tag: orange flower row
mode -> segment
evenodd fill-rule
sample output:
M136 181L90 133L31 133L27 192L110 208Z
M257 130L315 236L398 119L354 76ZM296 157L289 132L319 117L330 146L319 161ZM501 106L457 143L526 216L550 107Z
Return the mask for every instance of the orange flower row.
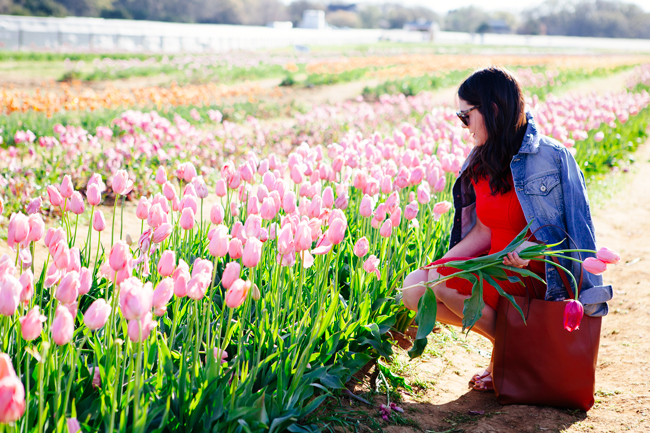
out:
M495 65L503 66L508 65L526 66L541 65L568 68L591 68L643 63L649 60L650 56L620 55L509 55L480 55L476 54L458 55L414 54L404 54L395 56L354 57L336 60L328 60L307 65L307 72L318 74L328 73L333 74L361 68L382 68L368 73L368 77L381 78L392 78L422 75L436 71L466 69Z
M280 97L284 91L277 87L271 88L264 88L254 83L245 83L229 86L212 83L197 85L180 86L173 82L170 87L153 86L140 88L122 89L111 87L101 90L95 90L90 87L62 83L55 85L51 85L44 89L37 89L33 92L17 91L5 88L0 88L0 111L5 114L32 111L43 112L49 116L61 110L73 111L82 110L88 110L92 111L103 108L109 109L123 107L154 107L181 106L192 105L199 106L215 104L220 102L222 98L246 97L250 101L255 101L259 96Z

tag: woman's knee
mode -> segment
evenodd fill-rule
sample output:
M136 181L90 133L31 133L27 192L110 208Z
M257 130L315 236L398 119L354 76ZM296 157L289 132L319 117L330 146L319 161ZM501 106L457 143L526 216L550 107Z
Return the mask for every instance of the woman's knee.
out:
M418 270L412 272L405 277L404 284L404 289L402 292L402 301L406 308L415 311L417 311L418 302L425 292L426 287L421 283L427 281L427 271L418 269Z

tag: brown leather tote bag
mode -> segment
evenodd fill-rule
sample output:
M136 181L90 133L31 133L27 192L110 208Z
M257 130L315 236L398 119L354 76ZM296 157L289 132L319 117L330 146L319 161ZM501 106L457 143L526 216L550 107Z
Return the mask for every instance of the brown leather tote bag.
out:
M514 298L527 318L525 325L519 313L504 296L499 299L497 315L494 355L493 383L498 400L502 404L522 404L552 406L587 411L594 405L595 375L601 328L601 317L583 317L578 330L570 332L563 328L564 311L567 301L561 302L544 301L538 298L532 281L527 281L528 294L533 296ZM558 269L569 294L573 292L564 272ZM582 270L578 287L582 287Z

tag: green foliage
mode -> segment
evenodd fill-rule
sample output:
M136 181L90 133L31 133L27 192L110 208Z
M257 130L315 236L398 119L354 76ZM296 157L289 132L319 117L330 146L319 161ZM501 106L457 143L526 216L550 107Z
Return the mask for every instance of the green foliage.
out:
M412 96L425 91L432 91L438 89L455 85L470 74L472 70L454 70L416 77L407 77L400 79L390 80L380 84L375 87L368 87L364 88L363 93L364 98L378 98L384 94L392 94L401 93L407 96Z

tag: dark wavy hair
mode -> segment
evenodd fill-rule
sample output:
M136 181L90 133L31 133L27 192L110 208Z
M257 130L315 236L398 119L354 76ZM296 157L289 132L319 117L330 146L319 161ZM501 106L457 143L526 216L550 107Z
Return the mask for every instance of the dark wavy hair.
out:
M482 105L478 109L483 116L488 138L483 145L475 147L471 153L468 167L464 175L464 180L467 184L471 180L476 182L483 177L487 178L493 195L499 193L504 194L512 188L509 179L511 175L510 163L514 155L518 153L526 131L527 125L524 96L520 84L512 74L505 69L494 67L490 67L476 71L461 84L458 91L458 97L471 105Z

